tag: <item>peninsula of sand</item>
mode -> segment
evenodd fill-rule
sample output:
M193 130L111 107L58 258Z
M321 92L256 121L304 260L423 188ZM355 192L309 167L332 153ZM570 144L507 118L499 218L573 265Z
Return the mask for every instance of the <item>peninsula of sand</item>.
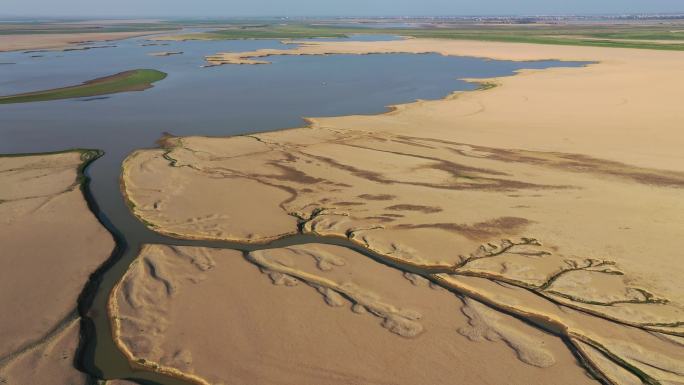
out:
M209 64L263 63L268 55L430 53L516 60L554 59L592 61L585 67L524 71L512 77L476 80L495 87L397 106L386 114L309 119L309 127L227 138L166 137L161 148L136 151L123 166L122 188L136 216L156 231L179 238L262 243L303 233L317 236L322 242L248 252L194 247L147 245L110 296L113 333L122 351L141 369L161 371L197 384L243 383L258 384L588 384L684 384L684 267L679 241L684 235L684 114L679 93L684 86L684 53L677 52L436 40L409 39L389 42L308 42L294 49L215 54L207 58ZM336 238L341 245L323 244Z

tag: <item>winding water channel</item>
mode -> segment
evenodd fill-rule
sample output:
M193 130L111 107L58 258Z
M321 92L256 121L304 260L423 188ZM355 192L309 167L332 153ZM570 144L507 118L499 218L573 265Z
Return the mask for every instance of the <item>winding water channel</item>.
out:
M87 200L99 219L116 238L118 245L109 262L98 271L87 285L79 302L79 311L84 318L81 357L82 368L100 379L134 379L143 384L180 385L186 382L150 372L133 371L113 342L106 309L108 295L143 245L152 243L237 249L246 252L253 250L316 242L345 246L391 266L411 271L411 266L397 265L347 240L300 234L262 245L175 239L153 232L131 214L120 193L119 180L122 160L135 149L154 146L164 132L180 135L228 136L301 126L303 116L322 116L384 112L387 105L443 97L456 90L472 90L477 86L458 79L512 75L517 69L583 65L551 61L514 62L434 55L344 55L270 58L274 65L201 68L204 56L219 52L288 47L276 41L208 41L170 42L163 46L150 46L143 38L91 45L116 47L64 52L59 51L0 53L0 62L14 64L0 66L0 95L65 86L135 68L152 68L167 72L169 77L145 92L119 94L102 98L69 100L0 106L0 153L27 153L79 148L102 149L106 154L85 169L90 181L86 189ZM183 51L182 55L155 57L148 54L162 51Z

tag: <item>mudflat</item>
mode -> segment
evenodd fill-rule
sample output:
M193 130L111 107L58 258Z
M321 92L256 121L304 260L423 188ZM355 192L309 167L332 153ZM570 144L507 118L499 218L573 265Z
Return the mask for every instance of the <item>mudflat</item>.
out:
M0 378L6 384L26 384L39 383L43 385L86 385L90 383L87 375L77 370L74 366L79 341L80 319L75 319L64 325L63 329L32 349L27 351L9 362L0 369Z
M416 282L429 282L450 292L455 305L439 307L448 315L461 308L461 318L453 317L455 331L466 315L471 329L461 329L467 349L484 362L491 357L474 351L477 340L503 340L515 351L510 355L549 374L553 370L573 370L577 363L560 357L572 351L591 375L609 383L678 383L684 379L684 285L679 278L684 274L677 242L684 234L684 158L681 152L681 123L684 117L677 94L684 81L684 53L619 49L413 39L387 42L311 42L294 49L218 54L207 58L211 64L259 63L268 55L303 54L435 53L515 60L560 59L594 61L588 67L525 71L513 77L476 80L495 87L397 106L388 114L309 119L309 127L230 138L185 137L165 139L163 148L136 151L124 162L123 189L135 214L156 231L181 238L263 242L298 232L345 239L374 252L400 270L412 271ZM279 252L245 256L279 284L304 283L327 297L324 303L361 308L386 322L387 309L373 311L356 297L368 298L340 280L316 278L310 270L298 271L291 256L282 260ZM195 259L190 252L149 247L123 280L125 286L141 280L143 293L154 292L160 320L190 340L205 335L187 319L189 311L174 303L190 303L191 299L169 299L147 275L161 270L147 262L153 256L170 261ZM122 342L150 370L160 367L199 382L223 378L219 368L204 367L207 361L185 359L203 353L201 347L175 353L165 330L157 339ZM416 332L416 312L405 322L389 321L388 346L408 338L427 339L430 332ZM522 338L504 327L508 315L528 322L547 334ZM202 322L228 324L215 305L197 303L213 296L201 290L190 307L209 312ZM565 342L565 353L522 353L514 347L547 345L548 335ZM211 338L222 346L239 346L234 335L216 335L217 325ZM372 291L400 289L377 274ZM345 279L357 286L364 272L351 269ZM403 368L397 359L382 369L390 373ZM162 270L182 269L184 262L164 263ZM174 283L164 285L169 298L176 298ZM324 367L348 374L350 368L331 364ZM329 254L344 259L346 251L328 250ZM113 310L136 315L135 304L129 309ZM173 270L168 277L193 275ZM218 286L213 292L223 296L228 290ZM221 259L240 259L236 253ZM440 338L459 336L444 332Z
M80 33L20 34L0 35L0 51L14 51L44 49L64 49L69 48L79 43L97 41L109 41L118 40L147 35L151 32L115 32L93 33L88 32Z
M82 176L80 171L84 164L97 156L96 152L84 150L50 154L0 157L0 242L2 249L0 256L0 322L3 326L0 332L0 378L12 378L31 375L32 382L49 383L67 383L66 378L82 378L73 366L73 359L79 336L77 300L89 277L110 255L115 245L111 236L90 211L81 190Z

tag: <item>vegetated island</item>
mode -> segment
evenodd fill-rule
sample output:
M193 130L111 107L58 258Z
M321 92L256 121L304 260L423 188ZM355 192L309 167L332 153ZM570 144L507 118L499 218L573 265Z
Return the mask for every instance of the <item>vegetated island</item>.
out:
M155 82L162 80L168 75L163 72L151 69L137 69L122 72L116 74L87 81L79 85L65 87L5 96L0 96L0 104L6 104L36 102L106 95L123 92L138 91L142 91L151 88Z

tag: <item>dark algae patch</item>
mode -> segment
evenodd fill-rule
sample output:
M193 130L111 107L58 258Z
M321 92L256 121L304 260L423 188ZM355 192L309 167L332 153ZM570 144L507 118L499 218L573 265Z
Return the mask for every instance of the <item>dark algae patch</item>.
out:
M12 95L4 96L0 96L0 104L24 103L67 99L105 95L123 92L138 91L142 91L151 88L155 82L162 80L168 75L160 71L149 69L137 69L119 73L109 76L87 81L79 85Z

